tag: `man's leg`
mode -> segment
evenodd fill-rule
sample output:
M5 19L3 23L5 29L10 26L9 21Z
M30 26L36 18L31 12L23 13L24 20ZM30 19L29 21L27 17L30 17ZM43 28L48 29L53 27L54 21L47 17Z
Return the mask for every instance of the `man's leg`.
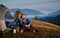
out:
M32 24L31 25L27 24L28 25L25 25L26 30L29 31L34 31L35 30Z
M32 24L30 26L32 31L33 31L34 34L35 30Z
M30 26L32 30L35 30L32 24Z

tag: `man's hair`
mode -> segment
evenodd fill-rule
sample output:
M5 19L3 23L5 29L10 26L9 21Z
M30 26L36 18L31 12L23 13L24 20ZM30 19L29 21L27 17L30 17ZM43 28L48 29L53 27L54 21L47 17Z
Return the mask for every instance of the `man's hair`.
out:
M19 10L17 11L16 12L17 15L22 14Z
M26 14L22 14L22 16L25 15L26 17Z

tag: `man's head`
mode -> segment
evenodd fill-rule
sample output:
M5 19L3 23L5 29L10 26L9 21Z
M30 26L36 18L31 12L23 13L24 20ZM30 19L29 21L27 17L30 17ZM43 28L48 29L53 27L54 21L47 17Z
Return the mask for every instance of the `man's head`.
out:
M21 18L22 16L22 19L26 19L26 14L22 14Z
M20 13L18 13L18 18L20 18L22 14Z
M16 14L17 16L21 14L22 14L19 9L18 11L17 9Z

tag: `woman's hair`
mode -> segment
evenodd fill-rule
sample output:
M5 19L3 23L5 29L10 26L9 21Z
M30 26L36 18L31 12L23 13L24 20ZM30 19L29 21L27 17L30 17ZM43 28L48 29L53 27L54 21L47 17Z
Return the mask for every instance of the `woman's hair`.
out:
M23 15L27 16L25 15L27 14L21 14L21 19Z

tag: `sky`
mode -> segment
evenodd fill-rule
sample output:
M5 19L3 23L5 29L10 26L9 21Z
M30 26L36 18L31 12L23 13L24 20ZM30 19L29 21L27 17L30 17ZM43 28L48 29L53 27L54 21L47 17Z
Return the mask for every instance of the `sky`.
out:
M58 10L60 10L60 0L0 0L0 5L2 3L3 4L10 9L12 8L16 8L25 9L25 8L32 9L39 11L45 14L48 14Z

